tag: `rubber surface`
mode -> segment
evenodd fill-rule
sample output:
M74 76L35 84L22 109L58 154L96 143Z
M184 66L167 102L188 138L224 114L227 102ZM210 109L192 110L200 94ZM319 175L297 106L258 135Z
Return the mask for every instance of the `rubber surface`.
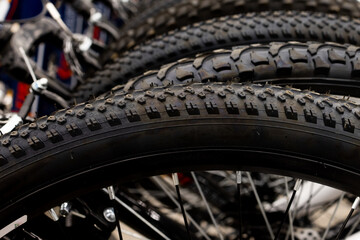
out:
M357 194L360 193L358 186L360 167L360 106L340 98L335 98L313 92L268 85L208 83L185 86L171 86L167 88L155 88L148 91L131 91L115 90L108 97L99 99L87 104L80 104L70 109L58 111L54 115L42 118L33 123L23 126L1 138L0 192L5 193L0 200L1 225L18 214L30 213L41 207L45 208L65 200L69 192L85 191L92 185L99 187L119 178L143 177L149 174L178 171L192 167L196 169L211 168L229 169L233 167L284 173L326 183Z
M123 36L119 42L110 45L110 52L121 52L134 46L145 40L172 30L178 28L197 22L217 17L225 16L240 13L267 11L286 10L309 11L331 13L353 17L360 17L360 12L359 3L355 0L346 0L342 1L332 0L200 0L183 0L178 3L163 9L155 15L153 14L144 19L142 15L138 16L142 19L141 24L135 25L130 24L129 27L123 29Z
M350 43L359 45L360 22L356 20L350 20L346 17L338 18L332 15L307 13L303 12L264 12L258 14L236 15L215 19L185 27L180 30L174 31L147 42L126 53L114 62L105 66L103 70L98 72L75 90L74 96L78 102L84 101L93 95L96 96L109 90L117 84L125 83L130 78L138 75L150 69L157 69L162 65L186 57L192 57L196 54L220 48L230 48L239 44L264 43L272 41L314 41L325 42L329 41ZM281 50L282 60L293 67L301 66L301 62L296 64L289 60ZM268 66L274 66L277 55L264 54L270 56ZM288 76L293 71L283 71L282 77ZM198 81L198 74L191 70L194 75L194 80ZM248 66L255 71L260 67L254 68L253 64ZM236 62L228 59L230 65ZM323 76L329 76L325 70ZM350 62L344 65L349 68ZM181 76L179 81L186 80ZM327 56L323 59L328 63ZM300 44L293 44L298 48ZM310 66L312 60L308 58ZM329 67L336 66L330 63ZM177 64L175 68L183 65ZM350 56L355 60L355 55ZM163 80L161 75L158 80ZM235 61L241 62L242 59ZM280 51L280 49L271 51ZM217 54L208 54L208 56Z

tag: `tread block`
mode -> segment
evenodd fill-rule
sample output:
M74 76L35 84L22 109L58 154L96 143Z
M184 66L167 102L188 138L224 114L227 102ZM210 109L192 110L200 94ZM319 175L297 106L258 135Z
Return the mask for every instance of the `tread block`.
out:
M258 93L258 98L263 101L264 101L268 98L267 97L265 93L260 93L259 95Z
M134 122L139 121L141 120L139 114L135 111L137 110L132 110L128 109L130 110L125 110L125 114L129 122Z
M341 106L336 106L336 108L335 108L338 113L340 114L344 114L344 112L345 112L343 107Z
M92 131L93 131L101 129L101 126L99 122L94 118L88 118L90 119L86 119L86 124L88 128Z
M75 123L70 123L72 124L68 124L67 123L66 128L70 135L74 137L82 134L82 132Z
M208 72L208 71L204 69L200 69L202 70L199 70L199 75L201 79L202 82L210 80L211 81L215 80L217 79L216 75L213 74Z
M194 94L195 92L195 91L192 87L188 86L184 88L184 92L189 92L187 93Z
M214 91L211 86L208 85L204 87L203 90L206 91L210 93L214 93Z
M256 94L255 93L254 89L253 88L249 86L245 86L244 89L244 91L250 93L252 95Z
M174 91L173 91L168 88L164 90L164 93L170 95L170 96L174 96L175 95Z
M190 115L199 115L200 113L199 109L195 103L191 102L187 102L185 105L188 113Z
M360 61L358 58L352 62L352 76L357 77L359 77L360 75Z
M298 119L298 115L296 110L291 106L284 106L285 114L288 119L298 120L296 119Z
M16 158L17 158L21 157L25 155L25 151L19 146L15 144L15 145L9 147L9 150L12 155Z
M336 121L334 115L331 113L323 113L323 115L324 125L330 127L335 128L336 124Z
M292 65L282 60L282 59L280 56L276 58L275 62L277 69L277 73L281 75L284 74L290 74L292 70Z
M48 127L46 123L43 123L39 125L39 129L43 131L45 131L47 128Z
M177 97L182 100L185 100L186 98L186 96L184 92L180 92L182 93L179 93Z
M76 115L77 117L81 119L85 117L86 115L86 113L82 110L80 110Z
M323 102L322 101L318 101L316 104L319 108L323 110L324 108L325 110L325 106Z
M352 121L350 120L352 119L346 118L342 118L343 130L351 133L354 133L355 127Z
M63 138L55 129L51 129L47 131L46 130L46 134L48 138L52 143L56 143L62 141L63 139Z
M265 110L267 114L267 116L273 117L277 117L279 116L278 109L276 106L270 103L267 103L263 106L265 106Z
M328 57L330 62L333 63L345 64L346 63L345 56L341 56L337 53L336 53L334 49L328 49Z
M279 96L277 97L279 101L284 102L286 102L286 98L283 94L279 94L281 95L277 95Z
M238 105L235 103L231 101L226 101L225 104L226 109L229 115L230 114L239 114L239 112Z
M355 115L357 119L360 119L360 110L359 112L358 110L354 112Z
M207 102L205 102L205 106L208 113L209 114L219 114L219 110L216 103L211 101Z
M244 103L246 111L248 115L257 115L259 114L258 110L257 105L251 102L249 103L250 102L246 102Z
M180 114L179 110L178 110L176 105L170 104L166 104L165 107L166 111L169 116L169 117L180 116Z
M1 167L7 164L8 162L6 158L4 156L0 155L0 167Z
M308 50L307 51L313 56L317 53L319 48L324 44L322 43L313 43L315 44L311 44L308 46Z
M99 106L97 110L101 113L104 113L107 109L105 105L100 105L102 106ZM58 121L59 121L59 120L58 119Z
M305 119L307 122L314 123L316 124L317 122L317 117L315 112L311 109L304 109L304 113Z
M297 102L301 105L303 106L306 105L306 100L302 97L301 97L297 99Z
M194 73L192 72L187 71L182 69L183 68L176 68L175 72L176 76L176 77L178 80L183 81L188 79L192 79L194 77Z
M61 116L57 118L57 120L58 124L62 125L66 123L66 121L67 121L65 117Z
M212 60L213 67L215 71L219 72L227 70L231 70L231 66L229 62L225 62L219 61L215 59Z
M120 117L119 119L116 114L112 112L111 112L107 114L106 113L105 117L110 126L114 126L122 124L121 123Z
M20 135L22 138L26 138L29 134L30 133L26 130L22 132L21 131Z
M166 100L166 96L163 94L159 94L157 97L157 98L160 102L164 102Z
M197 96L202 99L205 99L206 97L205 93L201 91L201 92L198 93Z
M315 68L315 72L318 73L322 74L326 74L328 73L330 69L330 65L327 63L322 59L318 56L316 56L313 60Z
M35 136L32 137L27 139L28 143L30 146L31 147L35 150L37 150L43 148L45 146L43 142L38 138Z
M239 73L239 77L242 79L248 80L246 79L252 79L254 75L254 71L253 68L251 68L240 62L236 64L236 67Z
M150 119L160 118L160 114L157 109L156 107L152 106L149 106L145 107L145 110L147 114Z
M9 139L6 139L2 140L1 144L6 147L9 146L10 146L11 141Z
M266 65L269 64L269 59L266 57L264 57L258 54L253 51L253 52L250 53L251 62L256 66L262 65Z

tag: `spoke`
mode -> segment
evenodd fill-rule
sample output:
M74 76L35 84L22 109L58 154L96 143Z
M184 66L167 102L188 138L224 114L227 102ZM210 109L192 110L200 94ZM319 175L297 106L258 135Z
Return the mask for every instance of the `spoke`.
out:
M118 203L126 209L131 213L138 218L148 226L162 237L167 240L170 240L170 238L168 237L153 225L144 218L133 209L125 203L119 199L119 198L115 196L115 201ZM108 194L109 194L109 192L108 190L104 188L103 191Z
M288 213L289 219L290 228L289 228L291 235L291 239L294 240L294 233L293 222L291 214L291 210L289 210L289 215ZM284 177L286 192L287 198L289 201L290 194L289 192L288 181L286 177Z
M297 191L299 188L301 184L302 179L297 179L297 180L294 187L292 195L285 211L284 216L274 239L277 240L279 236L283 225L286 219L291 206L294 199Z
M310 211L311 204L311 200L313 196L313 188L314 184L315 183L311 182L310 192L308 200L305 206L306 206L306 216L308 216Z
M22 229L23 233L24 232L32 238L34 239L41 240L43 239L41 238L35 234L26 230L23 228Z
M297 199L295 200L295 204L293 210L292 222L294 222L297 214L298 207L300 200L301 197L303 193L303 183L300 187L300 189ZM289 240L288 239L290 235L290 228L287 232L285 240Z
M167 187L160 179L158 176L150 178L165 192L165 193L178 208L180 208L180 204L179 203L175 198L172 193ZM206 234L206 233L199 225L191 216L192 215L188 214L185 210L185 212L187 216L190 221L194 226L201 234L205 239L210 240L212 239Z
M178 175L177 173L173 173L172 176L174 185L175 185L177 195L179 204L180 204L180 208L183 216L184 222L184 224L186 228L188 236L189 239L191 240L191 237L188 223L185 211L182 200L179 186L179 182Z
M211 210L204 194L200 185L194 172L191 172L191 174L193 178L197 188L207 209L209 215L217 231L218 235L221 240L225 239L224 238L220 231L219 227L215 219Z
M344 192L340 197L333 212L331 217L329 221L326 229L321 239L321 240L325 240L329 230L334 217L335 217L336 213L341 202L342 201L345 194Z
M338 233L336 237L336 240L340 239L341 236L344 230L347 223L351 217L354 211L357 207L359 203L360 199L358 196L354 201L354 202L350 211L347 217L341 227L339 232Z
M264 208L260 199L257 191L253 180L249 172L246 172L248 178L253 191L258 204L263 217L267 227L268 231L270 235L271 239L274 239L274 235L267 217L265 212Z
M346 238L352 235L355 230L358 226L360 222L360 214L357 218L357 219L352 226L350 230L347 234L345 238Z
M242 238L242 219L241 202L241 184L242 182L241 171L236 171L236 176L237 190L238 208L239 226L239 239L241 240Z
M119 239L122 240L123 240L122 234L121 231L120 223L117 212L115 196L115 192L113 186L110 186L107 188L109 197L113 204L114 211L115 215L115 222L117 227Z

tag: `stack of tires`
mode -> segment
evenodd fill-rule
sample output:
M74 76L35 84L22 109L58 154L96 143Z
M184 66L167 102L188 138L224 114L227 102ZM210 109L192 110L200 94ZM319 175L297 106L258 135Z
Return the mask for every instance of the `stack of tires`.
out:
M224 169L257 171L281 174L314 181L359 195L360 165L360 67L360 18L360 4L355 0L174 0L159 2L130 21L121 31L121 40L110 44L108 54L103 57L104 67L89 78L77 88L74 97L77 104L68 109L61 110L48 117L42 117L32 124L20 126L17 130L1 138L0 157L1 176L0 189L6 196L0 198L1 224L14 220L25 213L30 216L49 208L68 198L111 184L158 174L196 170ZM282 231L277 239L284 239L288 231ZM260 239L272 239L267 235Z

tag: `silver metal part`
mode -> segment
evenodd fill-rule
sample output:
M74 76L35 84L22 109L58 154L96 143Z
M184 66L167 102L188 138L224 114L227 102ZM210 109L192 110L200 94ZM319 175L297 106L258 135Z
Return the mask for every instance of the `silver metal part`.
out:
M48 83L48 79L44 78L42 78L38 80L33 82L31 85L31 89L36 92L37 92L41 93L40 92L47 89Z
M116 221L116 218L114 208L110 207L108 208L106 208L103 212L104 217L108 222L112 222L112 223Z
M91 14L89 21L92 23L95 23L101 20L102 16L103 15L99 12L94 12L96 13Z
M301 185L302 181L302 179L297 179L295 184L294 189L296 191L298 191Z
M296 228L295 231L295 235L296 239L303 240L309 239L316 240L320 240L321 238L319 234L316 230L308 228Z
M115 192L113 186L109 186L108 188L107 186L108 193L110 200L114 200L115 198Z
M61 204L60 209L60 215L64 217L69 215L71 210L71 203L67 202L65 202Z
M172 176L174 185L179 185L179 183L178 174L176 173L172 173Z
M79 49L84 52L89 50L92 44L92 40L88 37L85 36L82 42L79 46Z
M1 127L0 131L1 135L3 135L7 133L9 133L19 125L23 123L23 121L19 115L13 115L7 122L3 127Z
M153 225L145 219L133 209L122 201L119 198L115 197L115 200L126 209L135 216L152 229L157 233L164 239L166 240L170 240L170 238L168 237ZM110 194L110 193L107 188L106 190L104 187L103 191L108 194Z
M52 207L49 211L48 209L48 213L50 217L53 221L58 221L59 219L59 217L53 208Z
M356 209L358 207L360 199L359 197L357 197L354 202L352 206L352 209Z
M86 215L84 215L76 211L70 211L70 215L71 215L84 219L86 218Z
M24 215L11 223L0 230L0 238L4 237L4 236L12 231L18 227L22 225L27 222L27 215Z
M236 171L236 182L237 184L241 184L242 182L242 180L241 171Z

